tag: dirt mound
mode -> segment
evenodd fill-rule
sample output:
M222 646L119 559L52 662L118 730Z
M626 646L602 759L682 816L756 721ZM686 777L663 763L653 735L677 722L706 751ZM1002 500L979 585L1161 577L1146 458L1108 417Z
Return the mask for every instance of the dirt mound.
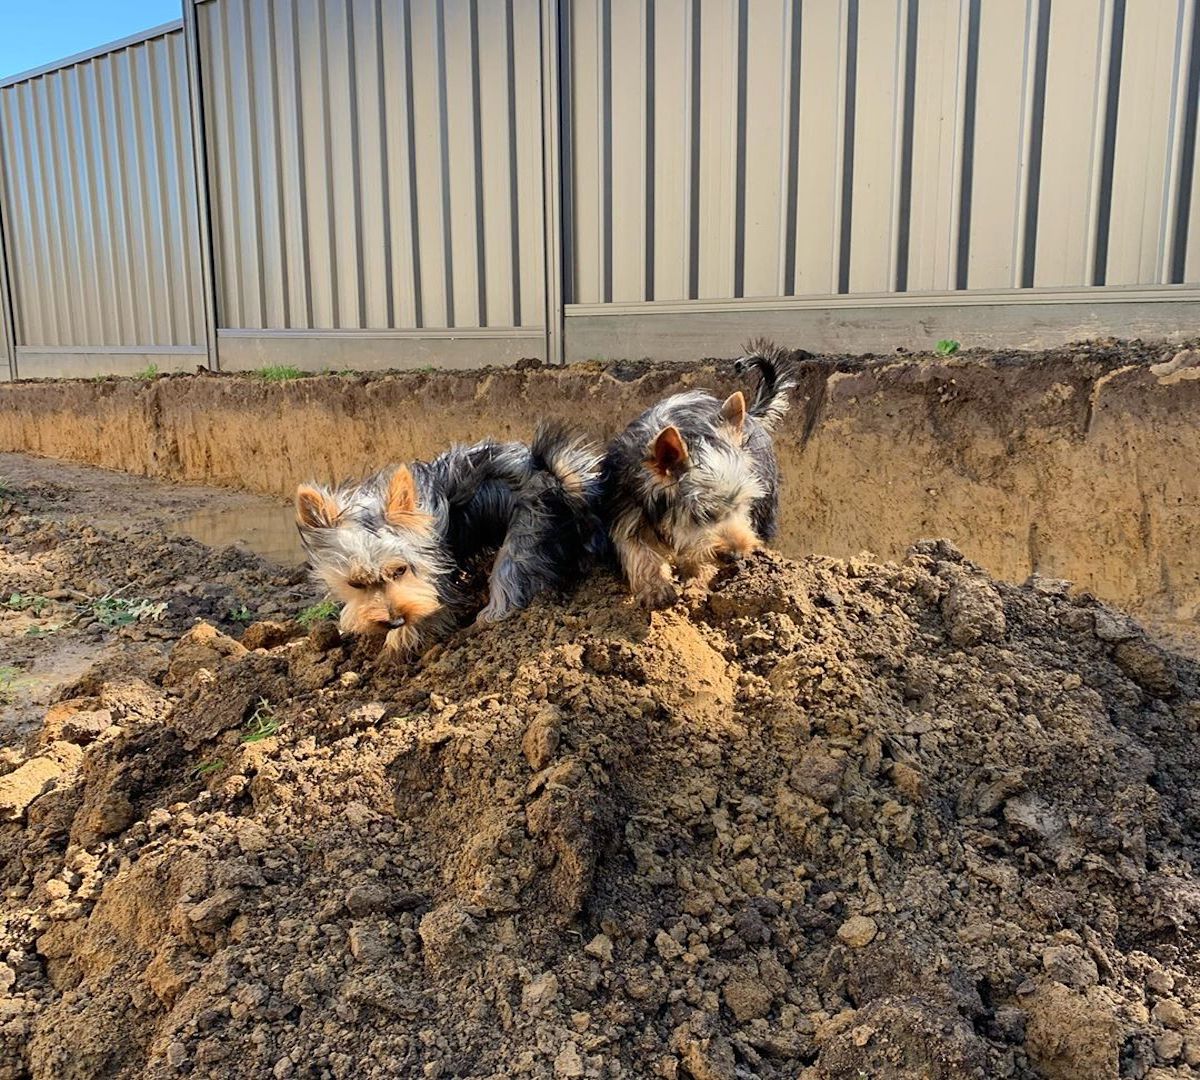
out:
M457 638L408 668L342 642L329 623L286 643L287 627L253 628L250 651L205 626L190 631L136 695L100 677L77 699L60 703L0 782L0 995L0 1076L549 1077L1021 1077L1188 1076L1200 1062L1200 969L1197 965L1200 683L1196 666L1160 651L1121 615L1050 580L1019 588L997 584L944 544L922 544L901 564L758 556L717 582L711 596L647 618L604 576L563 602L544 601L502 628Z

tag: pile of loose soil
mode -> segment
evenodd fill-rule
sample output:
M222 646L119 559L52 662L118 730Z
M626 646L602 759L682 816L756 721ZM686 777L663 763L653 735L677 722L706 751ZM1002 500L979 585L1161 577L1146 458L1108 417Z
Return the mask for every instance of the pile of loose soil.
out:
M999 585L944 543L922 543L900 564L757 555L675 609L646 616L603 574L567 599L544 599L499 629L457 636L413 665L394 662L318 623L305 637L286 620L250 626L240 642L203 623L185 632L161 668L82 678L0 769L0 1077L649 1077L730 1080L737 1077L1159 1077L1200 1075L1199 875L1200 670L1154 645L1123 615L1054 581Z

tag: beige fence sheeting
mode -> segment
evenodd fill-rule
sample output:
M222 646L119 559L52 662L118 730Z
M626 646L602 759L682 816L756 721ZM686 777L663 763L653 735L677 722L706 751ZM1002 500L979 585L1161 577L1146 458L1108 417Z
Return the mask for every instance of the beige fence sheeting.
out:
M1196 280L1200 242L1188 223L1195 199L1195 0L764 0L577 0L563 6L569 136L565 149L567 300L579 304L1117 285L1164 285Z
M542 326L543 311L540 14L537 0L448 0L406 3L395 0L211 0L198 6L221 327L280 329L353 329Z
M183 29L174 24L0 83L0 208L12 326L0 338L21 376L182 367L206 360L234 370L287 362L304 368L466 366L539 358L725 356L756 331L823 348L926 347L944 333L973 344L1037 345L1102 334L1181 335L1200 315L1200 192L1196 164L1200 73L1200 0L183 0Z
M2 177L8 259L19 346L86 351L91 348L120 347L151 351L156 347L196 346L204 342L200 298L200 256L196 240L196 209L186 68L181 29L175 27L151 37L0 87L0 139L3 145Z

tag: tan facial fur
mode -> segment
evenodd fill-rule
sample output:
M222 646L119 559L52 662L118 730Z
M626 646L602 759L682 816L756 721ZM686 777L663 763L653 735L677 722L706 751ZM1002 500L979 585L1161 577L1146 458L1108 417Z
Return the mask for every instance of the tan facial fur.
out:
M334 595L344 605L340 620L341 629L347 633L364 635L387 634L387 647L393 649L414 648L419 639L421 622L439 611L441 607L435 588L407 571L399 575L374 581L352 578L330 583Z

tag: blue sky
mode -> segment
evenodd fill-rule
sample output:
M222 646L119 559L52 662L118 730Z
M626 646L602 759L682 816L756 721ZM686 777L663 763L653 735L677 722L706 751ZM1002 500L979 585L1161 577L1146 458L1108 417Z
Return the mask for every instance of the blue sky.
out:
M31 69L178 18L182 12L179 0L31 0L0 0L0 78Z

